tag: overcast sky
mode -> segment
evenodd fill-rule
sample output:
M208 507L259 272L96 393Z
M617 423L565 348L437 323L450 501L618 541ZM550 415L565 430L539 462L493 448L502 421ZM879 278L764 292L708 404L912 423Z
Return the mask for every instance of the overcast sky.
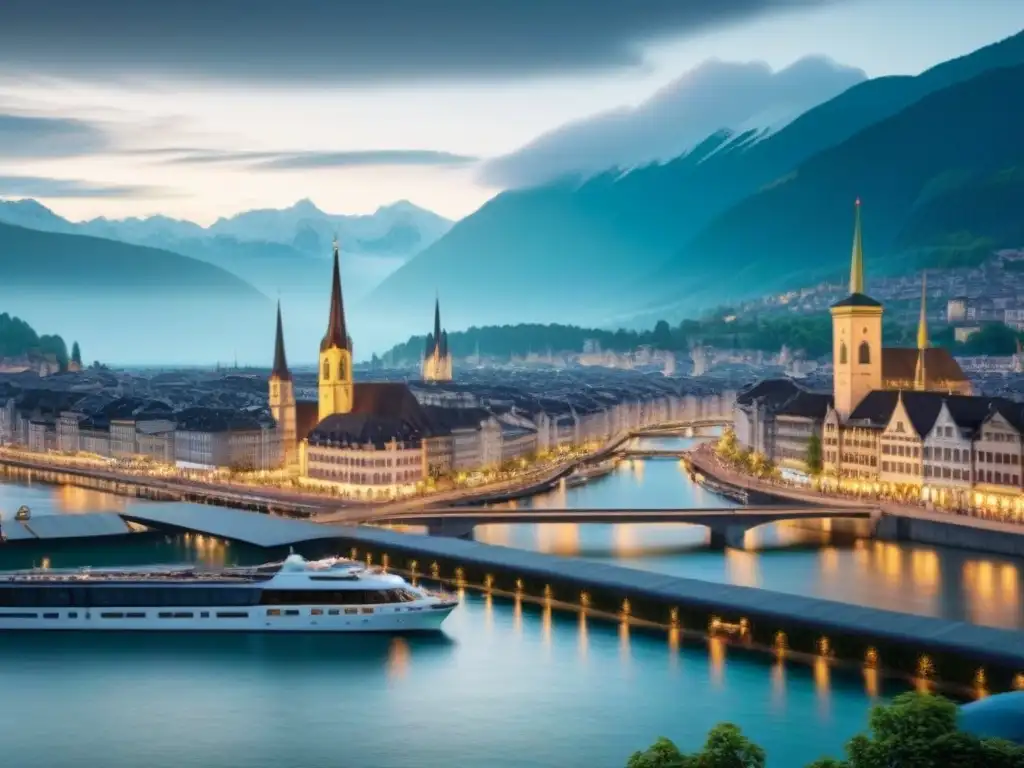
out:
M285 207L306 196L335 213L367 212L403 198L458 219L505 186L543 181L544 174L614 162L629 164L678 151L718 122L753 125L833 95L867 76L913 73L1024 29L1024 2L1013 0L525 0L275 0L179 0L157 3L122 0L1 0L0 5L0 197L34 196L70 219L161 213L206 223L254 207Z

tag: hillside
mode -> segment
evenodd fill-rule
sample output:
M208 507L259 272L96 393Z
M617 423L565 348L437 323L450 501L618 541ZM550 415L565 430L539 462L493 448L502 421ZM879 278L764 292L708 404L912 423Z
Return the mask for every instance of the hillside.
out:
M647 281L654 303L663 313L673 300L692 309L843 273L849 262L853 199L864 200L864 240L868 272L890 274L924 266L944 266L997 247L1022 245L1024 230L1013 204L1019 197L1024 159L1024 105L1011 96L1024 88L1024 66L994 70L931 95L799 166L787 179L747 199L724 214L681 250L676 258Z
M269 299L239 278L209 264L174 253L92 237L44 232L0 223L0 306L37 326L64 328L87 347L96 360L135 362L198 362L230 359L233 353L256 360L269 354L273 307ZM253 327L267 326L267 339L252 332Z
M775 183L817 154L846 141L864 129L894 115L924 97L996 67L1024 63L1024 33L913 77L891 77L868 81L811 110L775 134L762 138L753 132L739 136L718 133L686 155L671 162L623 172L611 171L586 181L567 180L544 187L503 192L385 280L371 295L368 304L399 317L425 288L440 287L452 326L521 320L594 323L635 307L652 296L645 278L720 215L755 193Z
M0 358L14 358L36 354L46 355L52 354L63 368L67 365L69 357L68 347L60 335L40 335L26 322L17 317L13 317L4 311L0 316Z

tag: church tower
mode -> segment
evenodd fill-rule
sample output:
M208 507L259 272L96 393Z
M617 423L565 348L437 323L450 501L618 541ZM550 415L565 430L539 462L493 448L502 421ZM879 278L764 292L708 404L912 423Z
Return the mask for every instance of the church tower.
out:
M333 270L330 311L328 327L320 346L319 365L318 407L320 421L331 415L348 413L352 411L354 392L352 374L352 344L346 330L341 287L338 244L336 239L333 245Z
M851 262L850 295L832 306L834 389L835 409L844 421L868 393L882 388L882 305L864 293L863 259L861 224L861 204L858 198L855 209L855 228Z
M273 366L269 381L269 408L276 422L282 450L283 463L285 467L296 466L298 459L296 409L293 380L287 364L283 335L283 328L280 302L278 302L277 313L275 346Z
M439 303L439 298L436 298L435 303L434 328L432 333L428 335L426 347L422 365L422 377L424 381L451 381L453 373L452 359L448 346L447 332L441 326Z
M920 391L927 390L926 351L929 345L927 328L926 307L926 274L922 273L922 293L920 314L917 338L918 357L915 372L914 389Z

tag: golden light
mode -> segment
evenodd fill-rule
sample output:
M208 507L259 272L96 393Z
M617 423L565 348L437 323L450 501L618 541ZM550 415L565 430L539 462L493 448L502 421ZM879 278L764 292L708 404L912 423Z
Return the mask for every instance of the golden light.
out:
M925 680L930 679L935 673L935 667L933 662L929 656L923 653L918 659L917 670L917 676Z
M484 581L484 585L487 590L491 590L493 586L494 578L492 574L486 574Z
M1013 680L1013 686L1014 690L1024 690L1024 673L1017 673Z
M552 597L553 593L552 589L550 585L545 585L544 590L544 598L550 600Z
M417 573L418 567L418 561L414 559L410 561L409 566L410 570L413 574Z
M431 565L430 569L432 578L438 579L440 575L440 566L435 560Z
M973 684L979 693L984 694L987 688L987 676L984 668L979 668L976 672L973 679Z
M382 567L386 570L389 566L389 555L386 553L382 555Z
M622 605L621 611L624 617L630 616L631 612L631 606L630 602L628 598L623 600Z
M828 638L824 636L818 639L817 646L818 652L822 657L826 657L830 655L830 643Z
M354 547L352 547L350 551L350 559L355 560L359 559L358 558L358 550Z
M679 610L676 606L670 609L669 616L669 622L671 627L677 628L679 624Z
M589 607L591 602L591 598L588 592L584 591L580 593L579 603L584 608Z
M517 578L515 584L516 589L517 593L522 592L524 587L522 578Z
M879 656L877 650L873 647L869 647L865 654L865 666L870 669L874 669L878 667Z
M788 638L785 632L780 630L775 633L773 646L778 655L784 654L788 648Z

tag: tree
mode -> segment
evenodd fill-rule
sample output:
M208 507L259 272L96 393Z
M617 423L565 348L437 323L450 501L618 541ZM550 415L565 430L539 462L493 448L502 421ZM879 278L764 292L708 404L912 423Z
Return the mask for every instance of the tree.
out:
M805 462L809 471L813 475L817 475L821 473L823 466L821 440L818 434L813 432L810 438L808 444Z
M910 692L898 696L890 704L874 707L869 719L869 733L856 735L847 743L845 760L823 759L815 762L808 768L945 768L949 766L984 766L988 768L1024 768L1024 748L998 739L982 739L957 729L957 708L954 703L940 696Z
M82 363L81 353L79 345L77 341L74 341L72 346L71 357L71 361L81 367Z
M660 738L646 751L633 753L627 764L627 768L765 768L765 753L761 748L748 740L737 726L729 723L716 725L708 734L706 742L702 750L691 754L683 754L674 743L666 738Z
M715 449L716 454L723 460L731 462L736 460L739 450L738 443L734 429L730 426L727 426L717 442Z
M659 320L654 327L652 337L652 341L655 347L662 350L668 350L673 348L673 339L671 329L666 320Z

